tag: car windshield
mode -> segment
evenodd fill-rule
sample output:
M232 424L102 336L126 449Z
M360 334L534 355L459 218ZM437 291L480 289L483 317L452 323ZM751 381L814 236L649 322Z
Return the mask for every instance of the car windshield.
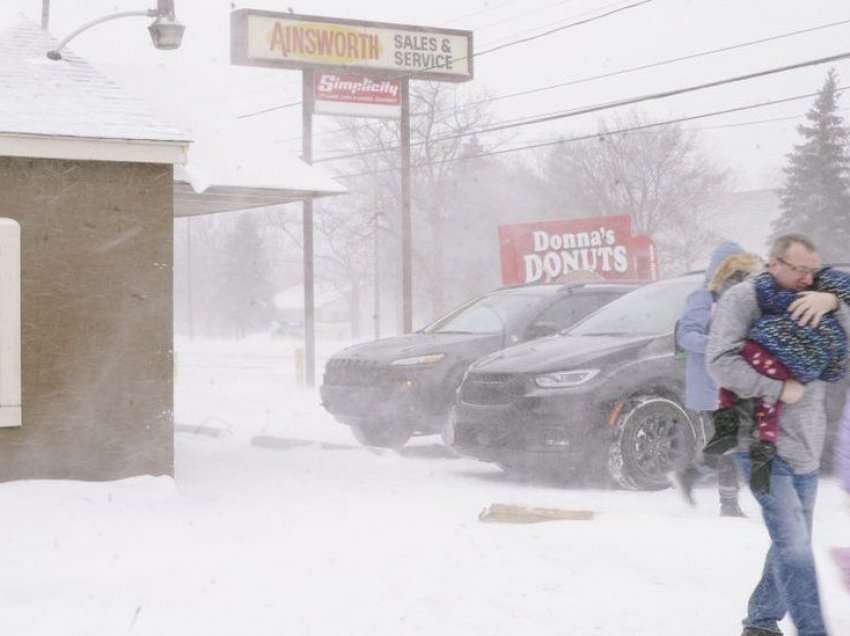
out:
M689 276L655 283L637 289L613 301L566 332L570 335L656 335L672 332L676 322L681 315L688 295L701 285L702 276Z
M506 324L513 321L516 316L539 303L540 297L532 294L500 293L481 297L443 317L422 330L425 333L455 333L488 334L502 333L505 329Z

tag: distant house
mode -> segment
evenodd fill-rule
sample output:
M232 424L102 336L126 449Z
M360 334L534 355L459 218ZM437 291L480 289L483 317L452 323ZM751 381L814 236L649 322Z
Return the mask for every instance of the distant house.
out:
M344 295L332 287L317 286L314 297L316 327L319 334L328 337L348 337L350 333L350 311L348 302ZM304 304L304 287L300 285L294 285L278 292L273 299L280 321L276 331L281 335L303 335Z

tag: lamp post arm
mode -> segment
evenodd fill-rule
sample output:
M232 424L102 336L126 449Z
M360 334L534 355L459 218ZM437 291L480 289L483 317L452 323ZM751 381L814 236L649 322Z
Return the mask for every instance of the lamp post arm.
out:
M52 60L58 60L62 59L61 50L74 38L81 33L98 24L115 19L126 17L156 17L159 10L151 9L144 11L130 11L114 13L91 21L83 25L71 33L58 43L56 48L47 52L47 57Z

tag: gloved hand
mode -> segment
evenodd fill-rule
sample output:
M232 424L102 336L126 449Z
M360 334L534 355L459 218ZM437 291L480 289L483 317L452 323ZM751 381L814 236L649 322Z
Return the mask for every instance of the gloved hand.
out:
M775 444L771 442L763 441L757 441L752 444L749 451L752 467L750 481L750 487L754 494L761 495L769 494L770 490L770 485L771 463L777 452Z

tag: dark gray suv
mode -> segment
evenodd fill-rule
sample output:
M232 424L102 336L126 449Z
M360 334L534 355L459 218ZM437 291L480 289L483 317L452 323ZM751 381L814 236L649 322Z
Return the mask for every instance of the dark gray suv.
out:
M365 445L400 447L413 435L439 433L445 426L450 406L454 403L457 388L469 364L483 356L508 346L557 333L611 301L636 288L637 284L613 283L570 283L529 285L500 289L474 299L416 333L355 345L335 354L326 365L321 392L323 406L340 422L349 426L357 439Z

